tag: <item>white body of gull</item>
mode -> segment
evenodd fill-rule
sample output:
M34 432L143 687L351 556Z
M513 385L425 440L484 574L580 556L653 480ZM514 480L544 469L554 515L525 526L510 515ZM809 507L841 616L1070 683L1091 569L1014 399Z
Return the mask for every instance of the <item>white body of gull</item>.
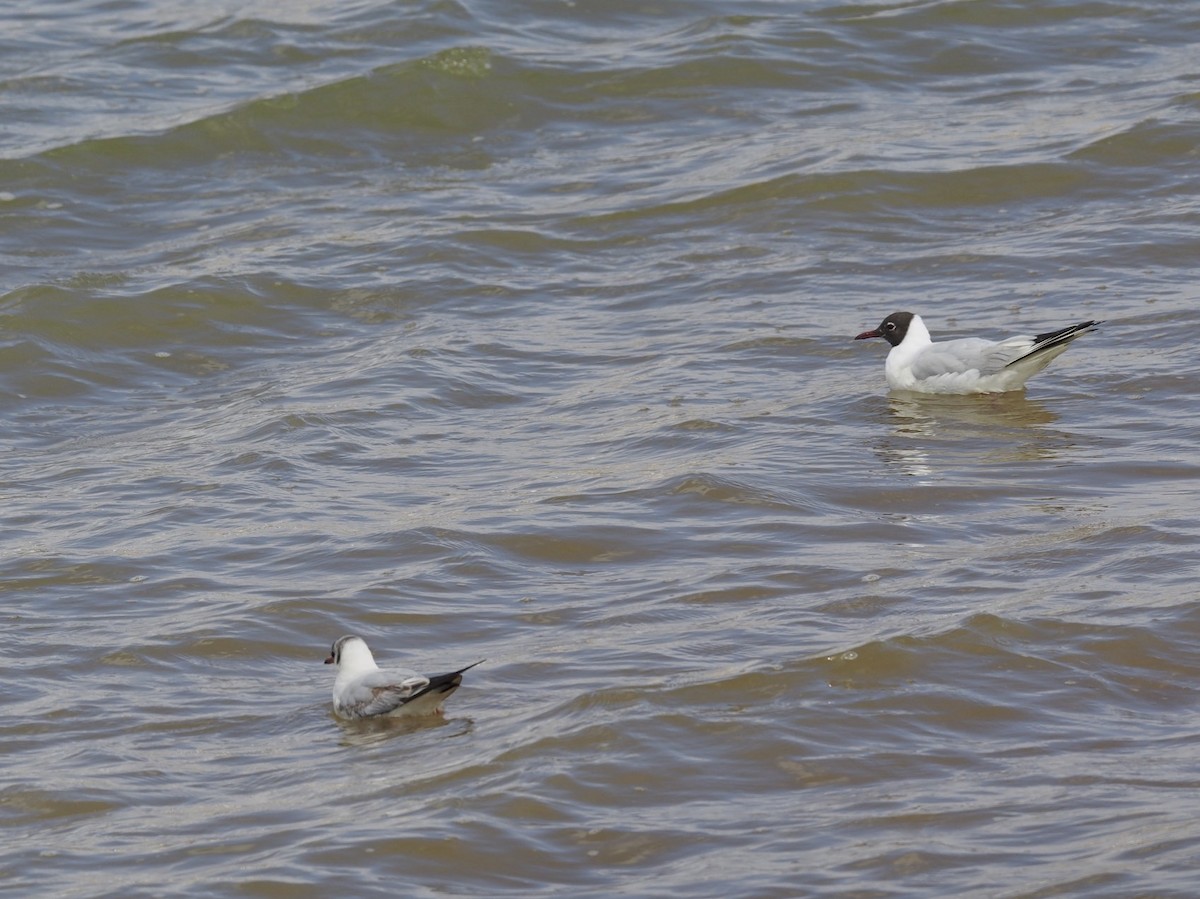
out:
M1102 321L1087 321L1058 330L1033 336L1016 336L997 341L975 338L966 338L934 343L920 315L909 312L897 312L885 318L878 328L857 335L855 340L882 337L892 346L884 368L889 388L926 393L956 394L993 393L1021 390L1029 378L1041 371L1079 336L1094 330Z
M338 669L333 688L333 705L335 713L343 718L356 719L376 717L402 717L441 714L443 702L461 685L463 673L479 663L445 674L427 676L407 669L380 669L366 644L361 638L347 635L334 642L326 664L336 664Z

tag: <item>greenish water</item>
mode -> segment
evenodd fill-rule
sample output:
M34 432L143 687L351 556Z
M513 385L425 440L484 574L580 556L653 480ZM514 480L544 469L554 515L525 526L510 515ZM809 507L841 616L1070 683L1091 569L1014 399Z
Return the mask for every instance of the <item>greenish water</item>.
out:
M61 4L0 12L0 447L0 612L4 619L0 890L38 896L1193 896L1199 869L1196 796L1198 376L1196 365L1200 15L1177 3L431 3L177 4ZM985 398L887 395L881 348L850 339L900 308L920 312L937 337L1041 332L1093 317L1106 321L1019 393ZM382 661L441 672L484 658L438 720L396 727L341 724L330 714L328 644L342 633L361 633Z

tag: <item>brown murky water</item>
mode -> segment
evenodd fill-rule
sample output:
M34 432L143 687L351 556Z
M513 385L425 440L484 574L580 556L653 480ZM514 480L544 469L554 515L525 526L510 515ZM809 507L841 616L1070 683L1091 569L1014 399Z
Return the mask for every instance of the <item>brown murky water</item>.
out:
M936 2L895 4L332 4L211 8L150 2L7 13L0 65L2 306L4 703L0 886L16 896L160 896L1189 897L1200 877L1196 708L1200 670L1197 366L1197 9L1170 4ZM921 312L937 337L1041 331L1089 318L1107 320L1019 394L985 398L887 395L882 350L849 338L904 307ZM437 721L341 724L330 715L328 644L346 631L364 635L381 660L437 672L485 658Z

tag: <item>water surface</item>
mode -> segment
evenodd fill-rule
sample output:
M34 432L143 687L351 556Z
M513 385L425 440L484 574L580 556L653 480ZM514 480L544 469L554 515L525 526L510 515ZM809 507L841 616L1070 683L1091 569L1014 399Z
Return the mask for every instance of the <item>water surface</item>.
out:
M16 895L77 896L1191 896L1200 873L1197 750L1197 365L1197 11L1168 2L656 3L181 4L138 0L7 11L0 60L0 401L4 409L0 577L6 631L0 883ZM1087 318L1106 320L1020 393L979 398L887 394L881 346L850 339L899 308L921 312L937 337L1041 332ZM442 672L484 658L438 720L401 725L341 724L330 714L328 644L346 632L362 634L382 661Z

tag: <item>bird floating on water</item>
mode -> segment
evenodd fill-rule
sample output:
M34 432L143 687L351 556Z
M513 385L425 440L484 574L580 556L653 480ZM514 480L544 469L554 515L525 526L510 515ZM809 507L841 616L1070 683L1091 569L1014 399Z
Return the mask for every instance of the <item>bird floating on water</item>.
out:
M334 712L343 718L356 719L378 717L404 717L441 714L444 701L461 685L463 673L481 662L449 673L427 676L405 669L380 669L367 644L358 636L346 635L334 642L326 664L336 664L338 668L332 691Z
M1022 389L1028 379L1042 370L1077 338L1096 329L1102 321L1087 321L1054 331L1032 336L1016 336L997 341L971 337L934 343L920 315L909 312L896 312L886 317L878 328L856 335L855 340L883 337L891 346L884 366L888 387L926 393L959 394L1008 392Z

